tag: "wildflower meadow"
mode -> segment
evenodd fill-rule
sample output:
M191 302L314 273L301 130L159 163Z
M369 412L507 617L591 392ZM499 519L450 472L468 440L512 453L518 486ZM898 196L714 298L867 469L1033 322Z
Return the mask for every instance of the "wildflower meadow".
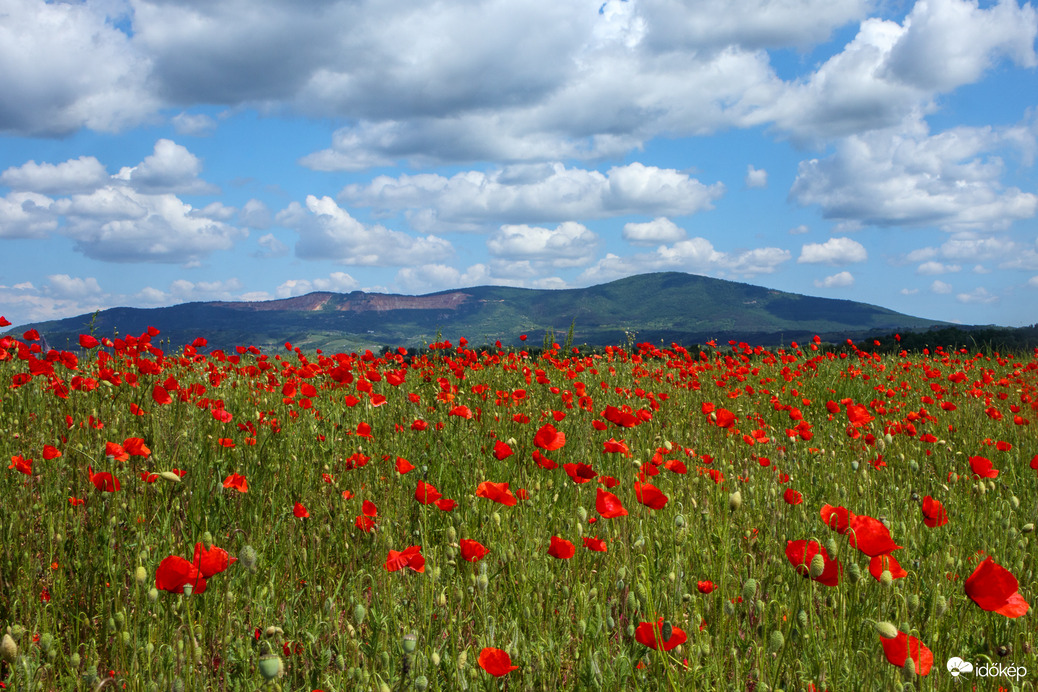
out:
M589 351L546 342L544 348L439 341L418 352L306 353L287 343L275 353L244 346L225 353L206 344L172 345L151 329L137 336L81 335L78 349L44 351L34 330L0 340L0 443L7 468L0 468L0 687L15 690L393 690L696 689L749 690L1034 689L1038 679L1034 526L1038 497L1038 354L958 350L876 351L873 344L811 342L770 349L741 343L692 345L631 343Z

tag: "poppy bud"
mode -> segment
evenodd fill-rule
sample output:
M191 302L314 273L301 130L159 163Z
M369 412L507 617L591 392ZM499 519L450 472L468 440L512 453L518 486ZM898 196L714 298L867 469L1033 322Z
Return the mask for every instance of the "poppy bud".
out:
M836 558L838 554L838 546L835 540L832 536L828 536L823 543L823 546L831 558Z
M171 471L163 471L158 474L164 480L176 483L181 483L181 477Z
M257 554L254 548L249 545L245 545L239 552L238 558L242 565L243 566L251 571L255 569L257 561Z
M861 579L862 575L860 567L856 562L851 562L847 567L847 572L850 579L852 583L857 583Z
M875 623L875 629L880 636L886 639L893 639L898 637L898 630L894 624L888 621L880 621Z
M148 580L148 575L147 571L143 566L139 565L135 571L135 579L138 585L144 585Z
M768 643L768 653L777 653L782 649L785 643L783 633L779 630L773 630L769 636Z
M1019 508L1020 504L1020 500L1017 496L1013 495L1010 499L1010 503L1012 504L1014 510Z
M366 617L367 612L366 607L362 604L358 603L355 607L353 612L354 620L357 625L361 625Z
M577 510L577 514L581 522L587 521L587 510L582 506L578 506Z
M911 656L907 656L902 671L902 679L906 682L913 682L916 678L916 668L915 663Z
M418 675L414 680L413 684L415 689L419 692L423 692L428 689L429 683L427 677L423 675Z
M796 618L798 623L801 627L806 629L808 625L808 616L806 611L802 608L797 611Z
M740 508L742 503L742 499L741 492L737 490L729 495L729 499L728 502L730 511L735 512Z
M467 650L463 650L458 654L457 661L457 665L459 669L465 669L467 662L467 658L468 654Z
M49 633L44 633L40 638L39 643L41 650L45 652L45 653L49 652L53 644L53 636Z
M1024 533L1030 533L1034 531L1035 527L1034 523L1027 523L1020 529Z
M893 578L892 573L888 570L884 570L881 574L879 581L882 586L887 587L891 586L893 582Z
M750 578L744 582L741 594L744 601L750 601L755 596L757 588L757 580Z
M811 579L819 579L825 570L825 560L822 554L818 553L812 557L809 568L809 575Z
M908 608L910 612L913 612L919 608L920 604L920 599L918 594L910 594L907 601Z
M158 592L157 588L153 586L149 590L148 594L148 598L151 603L155 603L158 599Z
M10 634L5 633L0 644L0 657L9 664L14 665L19 653L17 644Z
M283 665L280 657L275 654L266 654L260 657L258 665L259 672L265 681L271 681L280 675L283 669Z
M213 537L210 531L206 530L202 536L202 541L206 549L211 549L213 544Z
M682 514L678 514L675 518L675 525L677 528L681 528L685 526L685 519Z

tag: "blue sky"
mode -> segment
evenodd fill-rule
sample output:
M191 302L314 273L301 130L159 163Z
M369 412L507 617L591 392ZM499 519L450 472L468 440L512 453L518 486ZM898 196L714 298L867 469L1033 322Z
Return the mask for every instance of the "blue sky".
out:
M586 286L648 271L685 271L801 293L868 302L918 316L971 324L1025 325L1038 322L1038 55L1038 10L1020 2L819 0L594 0L470 0L437 4L387 0L321 0L303 5L285 0L88 0L84 2L0 1L0 313L17 325L122 305L150 307L200 300L272 300L320 290L419 294L486 283L551 289Z

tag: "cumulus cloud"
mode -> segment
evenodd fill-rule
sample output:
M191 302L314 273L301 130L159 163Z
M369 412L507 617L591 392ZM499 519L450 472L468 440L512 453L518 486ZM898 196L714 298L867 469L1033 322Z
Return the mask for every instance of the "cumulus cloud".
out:
M768 247L729 253L718 251L709 240L700 236L656 248L653 252L641 253L623 257L610 253L580 273L579 281L586 283L602 283L635 274L662 271L680 271L714 276L737 275L746 277L772 273L791 258L789 251L780 248Z
M257 244L260 246L261 250L253 254L254 257L261 258L271 258L287 256L289 251L288 246L280 241L273 233L269 233L262 236L257 240Z
M477 230L489 222L522 223L602 218L625 215L646 214L674 216L690 214L711 208L724 191L723 184L706 185L682 172L635 163L610 168L607 172L566 167L560 163L546 165L510 167L489 172L465 171L448 178L437 174L402 175L398 177L378 176L366 185L348 185L339 195L339 200L374 208L377 212L408 211L412 225L422 229Z
M272 216L267 206L263 201L256 199L249 199L241 209L238 216L240 224L254 229L263 230L269 227L272 221Z
M0 238L37 238L46 236L58 227L58 218L51 210L54 201L44 195L33 192L13 192L0 199Z
M37 163L31 160L21 166L8 168L0 176L0 185L5 185L17 191L29 191L46 195L62 195L91 192L107 182L109 176L103 165L93 156L82 156L59 164Z
M444 260L453 254L453 249L448 241L433 235L416 237L378 225L367 225L355 219L331 198L308 195L304 205L294 202L276 216L278 223L297 232L300 236L295 248L297 258L314 260L332 260L346 265L397 266Z
M820 206L825 218L852 221L879 226L937 226L950 231L1005 229L1014 221L1033 217L1038 209L1038 196L1015 187L1003 188L1000 181L1004 168L1002 160L993 153L1006 144L1002 134L991 128L959 127L931 136L924 122L917 120L895 131L884 130L848 137L837 144L835 153L830 157L801 162L789 196L800 204Z
M177 134L191 136L206 136L211 134L216 130L217 124L216 120L209 116L204 114L191 114L182 112L171 118L171 121Z
M747 166L747 172L744 181L746 188L761 188L766 187L768 174L766 170L762 169L756 169L752 164Z
M656 245L676 242L684 239L687 235L684 230L665 217L657 217L651 221L642 223L631 222L624 225L622 235L624 240L634 245Z
M153 153L135 167L124 169L118 174L119 178L126 180L140 192L165 193L213 194L219 192L218 188L202 180L198 177L202 169L202 161L185 147L167 139L161 139L156 142Z
M358 281L345 272L333 272L327 278L305 279L291 279L284 282L277 287L275 293L278 298L285 298L303 295L316 291L347 293L357 289L360 285Z
M840 288L850 286L854 284L854 277L849 271L842 271L834 275L828 276L821 280L814 280L814 286L822 288Z
M397 272L396 281L403 291L414 294L422 294L435 291L494 283L501 286L508 283L493 278L490 269L486 264L474 264L464 271L442 264L432 263L403 268Z
M532 260L556 267L571 267L584 265L593 259L598 242L598 236L582 225L575 222L565 222L552 229L522 225L503 225L487 239L487 247L492 256L498 257L508 260Z
M940 280L934 280L929 289L936 294L950 294L952 291L952 286L949 284Z
M833 265L862 262L867 259L867 252L863 245L850 238L844 237L830 238L826 243L809 243L802 246L801 253L796 262L801 263L821 263Z
M956 272L960 271L961 265L947 264L935 261L928 261L919 265L915 272L920 275L937 275Z
M979 287L968 293L960 293L956 295L956 300L961 303L968 304L990 304L998 301L998 296L990 293L983 287Z

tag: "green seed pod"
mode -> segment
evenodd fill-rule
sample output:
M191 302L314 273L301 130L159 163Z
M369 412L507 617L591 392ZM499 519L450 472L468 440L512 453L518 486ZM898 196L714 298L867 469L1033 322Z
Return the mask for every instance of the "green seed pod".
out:
M1035 527L1034 523L1026 523L1021 529L1022 532L1026 534L1034 531Z
M81 664L81 658L78 652L74 652L70 657L69 661L71 666L74 670L78 670Z
M635 635L635 627L633 624L629 624L626 629L626 634L628 638L633 638Z
M672 623L667 619L663 624L661 628L661 633L663 642L669 641L673 634L673 627Z
M401 648L405 654L411 654L415 651L417 644L417 634L409 633L403 636L401 642Z
M433 667L438 667L441 662L441 658L438 652L434 651L430 657L430 661Z
M148 600L153 603L157 602L159 594L157 588L153 586L149 589L148 594Z
M257 562L257 553L253 547L245 544L239 552L238 558L242 565L242 566L251 571L255 570Z
M336 655L335 664L335 668L339 670L340 672L345 671L346 667L346 663L345 658L342 654Z
M355 607L353 613L354 621L358 626L362 624L366 616L367 612L366 607L362 604L358 603Z
M812 557L809 568L809 576L813 579L818 579L823 573L825 569L825 561L823 556L819 553Z
M258 664L258 670L265 681L270 681L280 676L283 671L283 664L281 658L275 654L266 654L260 657Z
M148 580L148 573L146 569L141 565L136 568L134 577L137 584L143 586Z
M767 649L769 653L777 653L782 649L785 643L784 636L780 630L773 630L769 636Z
M894 624L888 621L880 621L875 624L875 629L880 636L887 639L892 639L898 637L898 629Z
M480 574L477 580L477 586L479 590L485 592L488 587L489 583L488 578L486 574Z
M675 524L676 528L681 528L685 526L685 519L682 514L678 514L675 518Z
M419 692L423 692L428 689L429 685L429 679L424 675L420 675L415 678L413 685L415 689Z
M53 636L49 633L43 633L40 638L39 643L41 650L46 653L50 651L54 640Z
M751 601L754 597L756 593L758 584L756 580L752 578L748 578L743 585L741 595L744 601Z

